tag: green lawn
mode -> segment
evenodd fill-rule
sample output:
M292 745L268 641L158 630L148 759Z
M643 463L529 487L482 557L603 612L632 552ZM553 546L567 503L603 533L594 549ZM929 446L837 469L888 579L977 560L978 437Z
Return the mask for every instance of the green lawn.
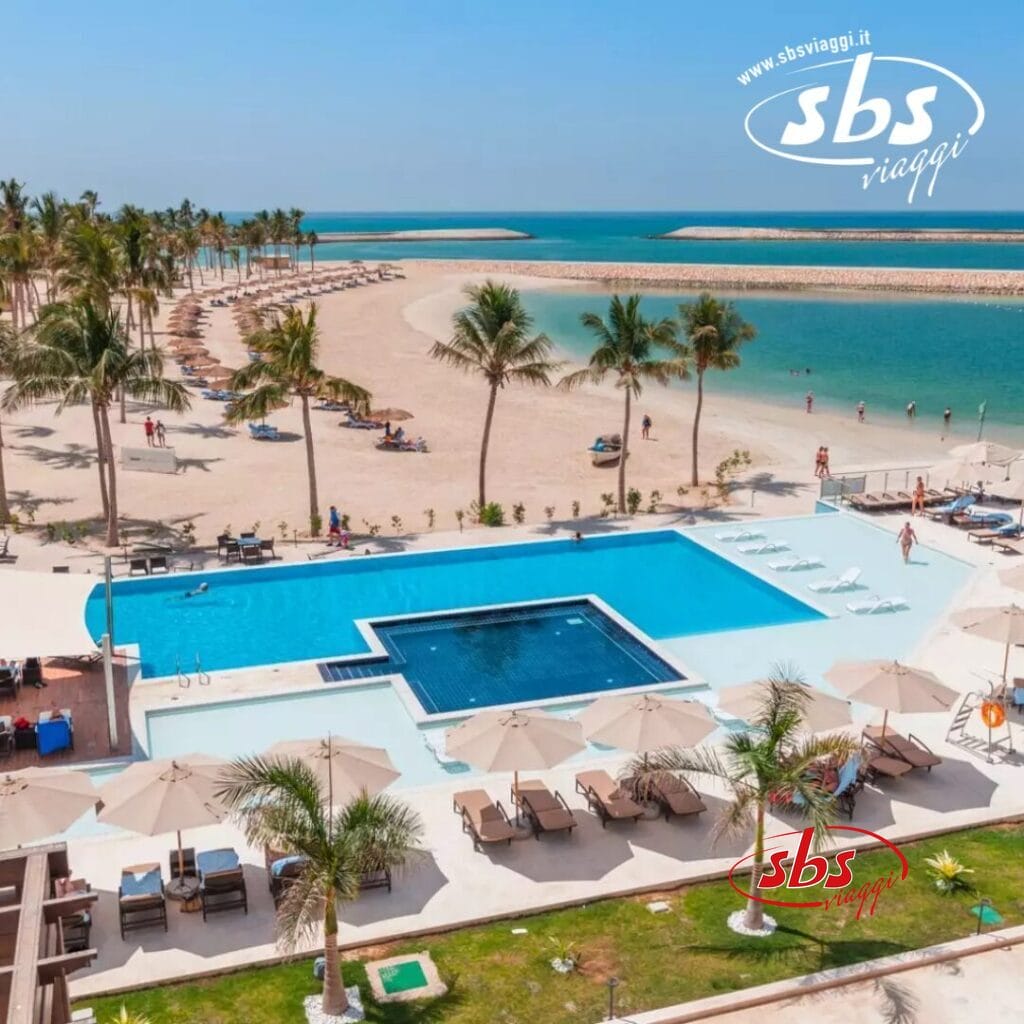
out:
M617 1005L620 1010L639 1011L891 954L965 936L976 927L969 910L980 894L990 898L1009 926L1024 922L1024 824L1008 827L982 828L903 847L910 864L909 879L883 894L874 917L853 920L854 909L808 910L773 908L781 928L771 939L745 939L728 930L724 918L742 902L724 881L688 887L669 894L670 912L654 916L643 905L651 898L614 900L393 945L375 957L429 949L449 987L449 995L432 1003L369 1005L367 1020L384 1024L409 1024L442 1021L446 1024L551 1024L599 1021L607 1004L606 978L618 976ZM318 991L309 960L89 1002L103 1024L124 1004L132 1011L148 1016L153 1024L303 1024L302 997ZM935 891L921 861L946 847L974 871L975 892L946 898ZM860 854L854 863L856 885L889 873L894 863L891 853ZM578 974L559 976L548 965L557 948L551 940L575 943L583 956ZM355 961L345 964L346 983L361 982L368 997L362 965ZM527 935L511 935L512 927L527 927Z

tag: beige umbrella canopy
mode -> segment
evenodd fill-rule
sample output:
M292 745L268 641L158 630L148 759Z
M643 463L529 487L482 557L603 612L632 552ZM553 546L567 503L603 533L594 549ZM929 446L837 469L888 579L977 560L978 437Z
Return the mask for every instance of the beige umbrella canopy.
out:
M79 771L63 771L33 767L0 776L0 849L10 849L61 832L98 803L99 795L88 775Z
M181 830L219 823L230 812L216 795L223 784L224 761L204 754L192 754L177 758L134 762L102 787L101 794L104 805L98 816L99 821L146 835L155 835L173 831L177 834L180 875L184 875L184 859L181 837Z
M961 694L944 684L932 673L904 665L896 661L871 660L838 662L825 673L825 678L841 692L852 700L884 709L882 733L884 737L889 712L906 713L934 713L950 709Z
M1004 607L984 607L964 610L952 616L952 621L967 634L997 641L1005 645L1002 680L1005 685L1011 645L1024 643L1024 608L1012 604Z
M547 769L560 763L586 747L580 722L556 717L538 709L505 711L496 709L479 712L446 732L446 754L485 771L514 771L514 789L518 791L518 771Z
M1012 568L1000 571L997 575L1003 584L1017 590L1024 590L1024 565L1018 564Z
M1001 478L1006 474L1002 468L966 459L945 461L936 465L929 470L929 476L931 480L936 482L960 484L965 482L973 485L979 482L985 482Z
M414 418L412 413L399 408L388 407L378 410L374 410L369 413L369 418L380 421L405 421Z
M850 702L833 696L800 683L789 683L793 687L797 687L807 695L804 705L804 720L807 730L813 733L824 732L849 725L852 721ZM727 687L719 691L719 709L737 718L749 722L758 717L765 701L771 681L760 680L755 682ZM786 686L777 682L777 686Z
M584 734L589 741L641 754L671 746L691 747L699 743L717 728L717 723L707 707L698 701L664 698L650 694L609 697L598 698L577 716Z
M386 750L369 746L341 737L329 737L316 739L278 742L268 749L265 756L269 758L299 759L313 771L321 785L327 787L331 806L339 806L345 804L365 793L372 796L380 792L401 775L394 767Z
M958 446L951 449L949 454L955 458L974 463L986 463L1000 466L1004 466L1020 458L1024 452L990 441L979 441Z

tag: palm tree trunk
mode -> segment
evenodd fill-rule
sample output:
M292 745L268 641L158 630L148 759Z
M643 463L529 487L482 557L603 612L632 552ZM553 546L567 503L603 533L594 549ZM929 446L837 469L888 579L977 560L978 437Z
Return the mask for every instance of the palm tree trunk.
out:
M478 486L478 503L481 509L485 506L486 502L485 484L486 480L486 463L490 436L498 388L496 384L492 384L490 392L486 414L480 454Z
M105 445L98 407L93 403L92 411L97 443L97 461L98 467L103 517L106 521L109 516L109 503L105 463L106 465Z
M315 458L308 395L301 394L303 428L305 437L308 478L309 483L310 519L310 531L312 536L318 536L320 531L317 525L319 514L319 508Z
M692 463L691 486L699 486L698 459L698 439L703 400L703 382L704 370L698 367L697 374L697 399L695 409L692 436Z
M620 455L618 475L618 514L626 514L626 499L625 476L626 463L628 455L628 443L631 412L631 390L627 387L625 391L625 410L622 437L622 446Z
M119 538L118 533L118 511L116 485L116 475L108 414L105 406L100 406L100 416L104 437L104 447L106 458L108 481L108 495L109 503L107 517L107 523L106 546L111 547L117 547Z
M6 525L10 519L10 509L7 497L3 458L3 444L2 427L0 427L0 525Z
M327 1016L341 1016L349 1006L348 1001L341 975L337 939L338 925L336 908L334 904L334 894L332 890L328 895L324 921L324 944L325 970L322 1000L322 1011Z
M759 802L756 817L755 838L751 874L751 893L756 893L763 873L764 847L765 812L764 804ZM744 920L745 927L752 930L762 930L764 925L763 916L763 904L755 900L748 900Z

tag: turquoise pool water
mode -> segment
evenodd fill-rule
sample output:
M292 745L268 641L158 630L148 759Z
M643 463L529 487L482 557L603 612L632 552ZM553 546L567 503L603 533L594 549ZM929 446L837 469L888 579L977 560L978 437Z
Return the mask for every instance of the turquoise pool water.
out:
M816 610L673 530L587 538L582 544L559 540L391 556L351 557L327 563L310 563L264 568L239 568L209 573L120 581L113 584L115 642L139 644L144 676L173 675L178 660L190 671L198 654L206 671L366 653L367 648L354 620L595 594L654 639L801 622L822 617ZM103 592L98 586L87 602L86 624L97 638L104 629ZM190 599L184 596L202 580L209 584L208 592Z

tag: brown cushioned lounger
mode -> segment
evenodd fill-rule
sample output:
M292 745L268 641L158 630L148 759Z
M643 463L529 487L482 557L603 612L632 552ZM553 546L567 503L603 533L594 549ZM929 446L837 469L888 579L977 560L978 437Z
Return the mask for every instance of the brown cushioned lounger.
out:
M689 782L666 771L654 777L648 782L648 793L659 805L667 821L673 814L683 816L698 814L708 809L697 792Z
M930 771L932 767L941 764L942 760L911 734L909 738L892 731L887 728L883 739L881 726L868 726L864 731L864 736L882 752L902 760L915 768L924 767Z
M513 791L513 800L517 800L532 828L535 838L539 839L541 833L564 831L571 832L577 825L576 819L557 789L553 795L540 780L531 780L520 784L518 791Z
M1005 552L1010 552L1018 554L1024 554L1024 541L1008 539L993 539L993 546Z
M580 772L575 776L575 786L577 793L584 795L590 807L601 819L603 828L611 820L631 820L635 823L643 814L643 808L603 769Z
M505 842L510 844L515 835L515 831L500 801L494 802L485 790L478 789L456 793L453 798L453 810L461 816L463 832L472 836L474 849L480 849L483 845Z

